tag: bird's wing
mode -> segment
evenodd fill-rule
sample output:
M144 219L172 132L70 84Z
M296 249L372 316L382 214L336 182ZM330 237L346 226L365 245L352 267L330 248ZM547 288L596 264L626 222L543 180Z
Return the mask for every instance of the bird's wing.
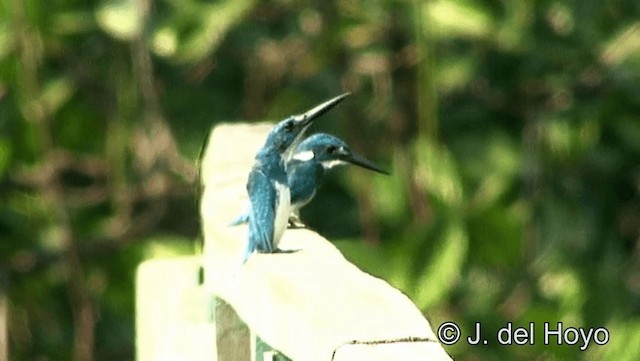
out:
M249 217L249 241L246 258L254 251L259 251L269 253L273 252L273 243L274 227L277 192L273 184L263 172L258 169L253 169L249 176L247 187L251 204L251 209Z
M287 173L288 181L290 188L291 196L291 203L297 207L301 207L308 203L314 196L316 188L319 185L318 180L322 175L317 172L315 168L321 168L323 167L318 167L316 163L311 161L292 161Z

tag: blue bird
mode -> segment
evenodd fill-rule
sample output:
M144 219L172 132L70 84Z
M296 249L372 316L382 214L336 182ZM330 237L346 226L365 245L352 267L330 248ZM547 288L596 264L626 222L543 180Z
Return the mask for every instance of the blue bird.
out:
M286 163L287 178L290 191L291 213L289 219L290 223L294 224L298 223L298 211L312 200L321 184L322 179L326 171L336 166L351 164L383 174L389 174L363 157L353 152L345 142L329 134L319 133L307 138L299 144L292 156ZM236 225L246 222L249 218L249 212L245 212L236 218L230 225Z
M327 101L300 115L291 116L278 123L268 135L265 143L256 155L254 164L248 178L247 189L251 205L248 217L249 229L248 241L243 260L243 264L253 252L273 253L278 251L277 246L286 227L291 209L291 201L285 166L287 160L312 122L332 108L349 95L348 92Z

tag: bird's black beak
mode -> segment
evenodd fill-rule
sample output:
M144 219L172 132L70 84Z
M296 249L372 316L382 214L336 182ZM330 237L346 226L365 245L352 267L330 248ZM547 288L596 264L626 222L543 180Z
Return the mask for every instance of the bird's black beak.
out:
M347 92L324 102L309 110L303 114L295 116L294 119L302 129L306 129L313 121L321 116L331 109L351 94Z
M377 172L382 174L389 175L390 173L382 169L376 165L372 162L361 156L355 153L349 152L341 155L339 159L345 162L367 169Z

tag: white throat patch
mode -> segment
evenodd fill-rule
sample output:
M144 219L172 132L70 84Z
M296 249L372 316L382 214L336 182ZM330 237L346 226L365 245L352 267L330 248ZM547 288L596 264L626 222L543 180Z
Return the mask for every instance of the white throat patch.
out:
M333 160L329 161L325 161L321 163L324 169L330 169L333 167L340 165L345 164L345 162L341 160Z
M310 151L304 151L294 154L292 158L293 159L301 161L309 161L313 159L314 157L314 152L309 150Z

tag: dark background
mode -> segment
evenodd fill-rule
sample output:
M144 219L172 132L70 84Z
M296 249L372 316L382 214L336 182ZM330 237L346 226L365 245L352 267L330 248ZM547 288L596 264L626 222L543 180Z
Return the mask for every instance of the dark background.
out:
M564 322L565 327L608 327L610 344L579 351L579 345L545 346L539 333L534 346L447 346L456 360L634 360L640 352L640 5L637 0L532 1L466 0L395 1L342 0L310 2L291 0L258 1L138 0L0 0L0 297L0 322L8 322L8 343L11 360L125 360L134 358L134 277L137 264L146 258L195 253L199 229L195 193L195 160L206 133L218 122L275 120L300 112L346 90L354 94L313 128L338 135L363 155L393 172L389 178L352 167L335 171L301 218L340 247L350 260L401 289L426 313L434 329L444 321L455 321L468 333L477 321L491 334L509 322L520 325Z

